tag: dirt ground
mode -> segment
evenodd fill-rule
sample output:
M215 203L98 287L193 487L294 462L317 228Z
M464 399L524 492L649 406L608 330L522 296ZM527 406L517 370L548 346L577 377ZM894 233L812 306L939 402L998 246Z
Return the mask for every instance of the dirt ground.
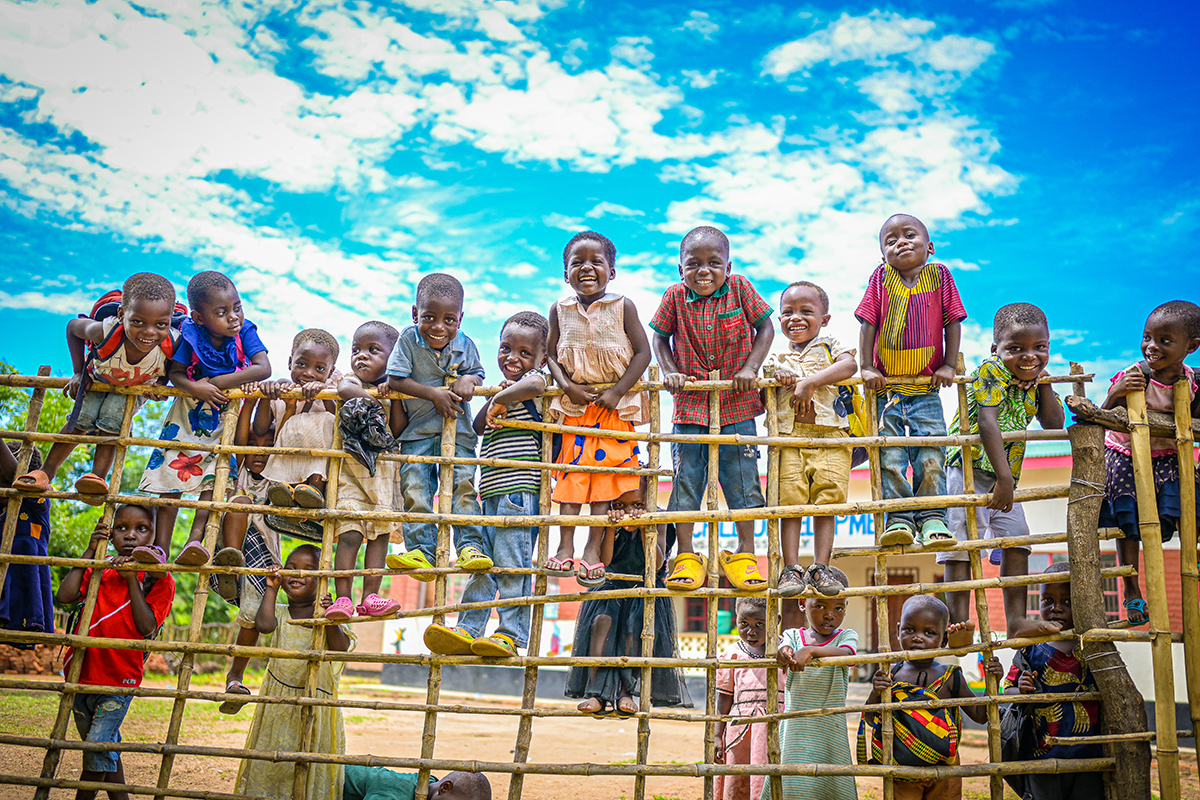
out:
M535 718L530 762L630 764L636 757L636 722L611 719ZM443 715L438 720L436 758L510 761L518 725L517 718L471 715ZM412 712L382 712L346 710L347 752L406 757L419 756L423 716ZM531 800L570 798L581 800L611 800L633 796L633 777L565 777L527 775L522 796ZM236 718L218 714L214 704L189 701L181 741L199 746L242 747L250 725L253 706L247 706ZM0 732L31 736L46 736L57 710L57 695L47 692L3 692L0 701ZM655 721L651 745L651 761L658 763L694 763L703 749L703 726L692 722ZM237 760L182 756L176 758L171 787L232 792L238 767ZM122 732L127 741L163 741L171 710L171 701L140 697L133 705ZM659 800L690 800L703 796L703 781L689 778L648 778L647 795ZM344 698L423 701L423 692L385 688L369 680L350 678L343 682ZM39 776L44 751L0 746L0 772L25 776ZM124 757L128 782L155 785L160 759L151 755L129 754ZM977 731L967 733L961 755L964 763L986 761L986 739ZM1200 800L1195 753L1184 753L1184 798ZM445 701L487 705L516 705L509 699L444 694ZM987 778L965 781L964 798L988 798ZM80 752L64 752L59 776L78 776ZM880 779L859 779L859 798L882 798ZM30 788L0 784L0 799L31 797ZM508 775L490 775L494 798L507 797ZM220 689L214 676L197 676L196 689ZM168 680L150 679L145 685L168 688ZM74 797L69 791L52 792L54 799Z

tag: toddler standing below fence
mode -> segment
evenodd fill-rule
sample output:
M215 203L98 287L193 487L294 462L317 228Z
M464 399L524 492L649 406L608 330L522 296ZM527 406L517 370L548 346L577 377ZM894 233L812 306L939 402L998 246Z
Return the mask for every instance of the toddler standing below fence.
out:
M880 436L946 436L946 426L938 390L953 383L961 335L961 321L967 317L949 269L943 265L926 261L935 251L924 223L910 215L898 214L888 219L880 230L879 241L885 262L872 273L864 296L854 315L862 322L859 353L864 387L879 391L877 402ZM890 447L881 450L881 475L884 499L938 496L946 494L945 457L941 447ZM884 533L875 532L881 545L910 545L916 536L928 542L954 539L945 522L945 508L889 512ZM886 377L931 376L930 384L886 385ZM912 468L911 484L906 473Z
M1186 381L1194 417L1200 412L1200 398L1196 371L1184 364L1184 359L1200 347L1200 307L1188 301L1177 300L1162 304L1151 313L1145 324L1141 348L1144 360L1116 374L1103 405L1107 409L1126 406L1126 394L1144 390L1147 410L1174 415L1174 383ZM1106 487L1099 520L1100 528L1119 527L1125 536L1116 543L1119 564L1139 567L1139 554L1142 537L1138 517L1130 434L1109 430L1105 438ZM1151 437L1150 444L1154 486L1163 543L1168 542L1176 531L1180 514L1179 469L1176 441L1169 437ZM1123 577L1124 603L1131 625L1143 625L1149 618L1137 575Z

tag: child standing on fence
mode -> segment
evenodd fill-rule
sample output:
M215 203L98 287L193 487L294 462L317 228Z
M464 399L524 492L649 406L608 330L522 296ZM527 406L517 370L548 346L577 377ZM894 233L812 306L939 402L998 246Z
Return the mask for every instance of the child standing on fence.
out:
M53 594L50 565L10 563L6 572L4 584L0 589L0 628L54 633ZM42 497L23 497L20 503L11 552L18 555L49 556L48 547L50 535L50 499ZM17 455L22 443L8 440L0 449L0 487L11 487L18 468ZM35 470L41 466L41 455L37 447L32 447L29 467ZM6 522L8 503L4 501L0 506L0 532Z
M469 402L485 374L475 343L459 329L462 321L464 293L461 282L447 274L435 273L420 279L412 312L414 325L402 330L387 365L390 390L410 396L403 401L408 422L400 437L400 454L422 456L441 456L443 418L456 420L455 458L474 458L477 438L471 424ZM436 562L437 526L432 523L402 523L407 553L387 555L387 567L398 570L429 569ZM406 512L431 513L438 484L439 464L401 462L400 483ZM478 525L455 525L455 546L458 552L457 567L469 571L489 570L494 564L480 549L482 533ZM481 512L474 481L475 465L456 464L453 468L452 514L477 515ZM433 575L421 575L418 580L433 581Z
M910 766L952 765L959 763L958 748L961 731L960 709L956 706L918 712L894 711L895 739L892 747L895 763ZM942 664L934 658L898 662L892 669L885 664L875 673L867 704L880 703L884 690L892 689L894 701L920 701L976 697L959 666ZM915 595L905 601L897 628L901 650L920 651L946 647L950 636L961 624L951 626L947 606L932 595ZM895 779L894 793L897 800L960 800L962 796L962 778L950 777L939 779ZM882 718L878 712L864 712L859 728L858 759L860 764L883 763ZM961 709L977 723L987 724L987 706L971 705ZM986 671L999 679L1005 674L999 660L993 656L985 665Z
M1020 477L1026 447L1024 440L1003 441L1003 433L1025 431L1036 416L1043 429L1062 429L1066 416L1052 385L1036 383L1045 372L1050 353L1050 335L1045 314L1035 305L1014 302L999 309L994 318L992 353L973 373L967 396L968 430L963 431L957 411L950 427L953 433L979 434L983 445L970 448L976 492L994 495L987 506L974 509L981 539L1030 535L1022 505L1013 503L1013 493ZM1040 620L1026 619L1027 587L1007 587L1003 590L1007 637L1038 636L1057 632L1057 627ZM969 620L970 591L947 593L950 620L960 631L959 638L952 637L952 646L969 645L973 640L974 623ZM992 550L991 559L1000 563L1002 576L1027 575L1029 546ZM969 553L961 550L937 553L937 562L945 565L945 581L971 580ZM963 448L956 446L947 450L947 492L953 496L965 492ZM947 521L958 542L967 540L967 508L947 508Z
M755 417L765 412L760 395L754 388L755 379L773 341L772 310L744 277L732 274L729 241L723 233L712 227L696 227L681 241L679 271L681 282L668 288L651 322L654 354L663 370L663 384L674 396L673 431L677 434L708 434L710 392L687 390L689 380L707 380L711 370L719 370L721 380L732 380L732 389L720 393L720 434L756 436ZM728 509L760 508L764 505L755 446L730 444L719 446L718 478ZM708 444L671 442L674 479L668 511L695 511L701 508L708 482ZM734 587L750 591L767 588L754 552L754 520L737 521L738 552L721 554L723 572ZM678 523L679 551L666 585L678 591L693 591L705 583L706 557L694 553L692 523Z
M945 436L947 432L938 390L952 384L959 351L962 320L967 317L949 269L927 259L935 252L926 227L920 220L904 213L890 217L880 230L879 241L884 261L872 274L855 316L862 323L859 353L864 387L878 391L879 434L883 436ZM881 450L883 494L885 499L938 496L946 494L945 457L941 447L892 447ZM945 522L945 508L889 512L885 530L878 540L882 546L911 544L918 534L923 541L954 540ZM930 376L929 384L886 385L886 377ZM911 484L906 474L910 466L914 474Z
M393 436L401 431L405 422L401 402L370 395L366 390L373 388L383 395L387 394L387 362L399 335L395 328L380 321L370 321L360 326L353 335L351 373L338 384L338 396L345 402L342 414L353 414L355 404L366 404L362 413L381 414L380 421L388 424L388 433ZM390 512L393 506L396 472L394 461L376 460L372 471L354 456L342 459L338 488L336 508L366 514L378 510ZM364 568L380 570L384 567L394 523L358 518L340 519L336 528L335 570L351 570L355 568L359 549L365 540ZM333 619L349 619L355 612L367 616L381 616L400 609L399 601L379 597L383 576L370 575L363 578L362 602L356 607L352 599L353 577L338 577L334 579L337 598L325 616Z
M641 378L650 362L650 346L634 305L627 297L607 292L607 286L616 275L616 249L610 240L594 231L586 231L573 236L563 251L564 278L576 295L559 301L549 311L548 358L549 370L564 392L550 401L551 417L566 426L633 432L635 426L648 421L649 406L646 392L630 393L632 386ZM557 474L553 497L563 515L578 515L586 502L592 515L606 515L610 502L640 484L637 475L565 471ZM569 465L628 467L638 465L638 447L634 441L565 433L557 462ZM579 583L590 587L604 583L605 561L601 558L602 540L609 528L592 526L575 574ZM553 575L569 575L574 564L574 525L560 525L560 541L556 554L543 565ZM591 386L606 383L615 384L602 391Z
M718 714L748 718L768 714L767 668L745 668L741 669L718 669L716 677ZM717 763L732 764L766 764L768 760L767 726L762 724L737 724L718 721L715 730ZM738 597L735 605L738 642L719 656L723 660L761 659L765 657L767 600L760 597ZM714 796L720 800L757 800L762 796L765 775L718 775L715 779ZM777 683L778 709L782 709L785 701L783 674Z
M67 340L73 363L74 374L63 391L66 396L76 398L82 392L62 433L77 434L119 435L129 395L89 390L95 381L112 386L132 386L166 383L168 366L178 334L172 326L176 304L175 288L166 278L152 273L138 273L125 280L115 314L103 320L81 315L67 324ZM92 470L75 482L75 490L86 496L80 499L91 505L100 505L110 489L106 481L116 453L116 445L96 445ZM25 491L44 492L77 445L73 442L54 442L43 464L18 478L14 487ZM147 395L134 396L135 409L146 403Z
M582 603L576 623L573 650L574 656L639 657L643 655L641 638L644 627L645 598L640 597L586 599ZM643 536L656 534L654 528L635 524L645 510L645 490L647 479L643 478L638 486L615 499L607 512L612 526L625 521L606 542L603 553L611 574L644 575L647 568L655 570L657 588L663 588L666 559L674 543L674 525L658 526L654 562L647 566ZM565 695L583 699L577 710L600 718L614 714L620 718L636 713L639 707L633 698L641 695L641 667L590 667L572 666L568 672ZM661 707L693 707L681 669L656 667L652 669L651 705ZM679 658L673 607L669 597L655 597L652 658ZM625 580L608 577L602 585L591 589L588 593L644 587L644 580Z
M1017 651L1006 681L1005 694L1060 693L1097 692L1097 686L1076 640L1063 640L1032 645ZM1045 738L1056 736L1092 736L1100 734L1099 703L1094 701L1067 701L1042 705L1020 704L1021 713L1033 715L1033 741L1021 743L1017 748L1019 759L1082 759L1103 757L1103 747L1098 744L1049 744ZM1099 772L1012 775L1008 781L1024 800L1094 800L1104 795L1103 775ZM1042 619L1065 630L1074 629L1070 582L1044 583L1041 588L1040 613ZM1044 574L1069 572L1068 562L1057 562L1045 570Z
M62 579L56 599L62 605L77 603L85 598L91 581L96 577L100 582L87 637L139 640L153 639L170 611L174 599L175 583L170 573L146 573L105 568L96 576L91 568L75 567ZM98 523L81 559L103 559L111 542L118 553L111 561L114 567L134 564L133 551L152 543L155 529L153 510L139 506L121 505L115 509L111 527ZM87 685L122 687L140 687L147 653L137 650L91 648L80 653L69 647L64 664L64 674L69 675L74 657L84 658L78 682ZM80 737L83 741L116 743L121 741L120 728L132 700L132 694L75 694L73 713ZM80 780L126 784L120 752L111 751L84 751ZM79 790L77 800L94 797L96 792Z
M267 414L255 416L255 432L262 434L269 426L275 429L275 448L332 448L336 406L335 401L314 399L319 392L336 387L340 375L335 368L340 349L336 339L323 329L306 329L295 335L288 361L290 380L263 381L258 388L270 401ZM271 504L282 507L324 508L328 458L280 453L271 454L263 474L272 484L267 495ZM281 398L282 392L301 391L302 398Z
M843 347L835 338L819 335L830 319L827 294L822 288L805 280L791 284L780 298L780 328L790 343L788 352L771 356L766 363L776 367L775 377L784 387L777 390L778 435L846 440L849 436L848 417L838 412L839 390L835 383L852 377L857 370L854 349ZM850 449L786 447L780 450L779 484L781 505L831 504L846 503L852 462ZM837 594L842 587L828 572L836 528L836 516L815 516L811 518L814 537L814 563L806 570L799 565L799 545L803 518L792 517L781 519L780 532L785 568L777 585L782 596L795 596L810 586L821 594Z
M1196 371L1184 364L1184 359L1200 347L1200 307L1189 301L1176 300L1162 304L1151 313L1145 324L1141 348L1144 360L1116 374L1103 405L1107 409L1126 406L1126 394L1144 390L1147 410L1174 415L1174 383L1186 381L1194 415L1200 412ZM1141 536L1138 517L1130 434L1109 430L1105 439L1106 487L1099 520L1100 528L1119 527L1125 535L1116 542L1119 564L1138 567ZM1153 476L1163 543L1170 540L1177 528L1180 515L1179 471L1176 441L1169 437L1151 437L1150 444ZM1131 625L1143 625L1148 619L1148 609L1142 596L1138 575L1122 577L1125 608Z
M486 402L474 421L475 430L483 436L481 458L526 461L541 461L542 432L497 426L500 419L542 421L544 408L542 395L550 378L545 370L548 320L535 312L525 311L510 317L502 327L498 355L499 367L504 376L500 392ZM426 628L423 639L432 652L450 655L513 656L528 644L532 608L527 605L497 607L499 625L491 637L484 634L492 609L473 609L460 612L456 628L433 624ZM485 516L533 516L539 513L541 474L539 470L484 465L481 469L480 492ZM481 547L497 567L530 569L538 530L535 526L505 527L485 525ZM468 603L529 596L532 582L529 574L476 573L472 575L459 601Z
M202 501L211 500L218 455L208 450L189 451L188 444L219 445L221 433L221 415L229 401L224 391L269 378L272 369L255 325L245 318L240 298L232 280L220 273L206 270L195 275L188 284L188 301L192 308L191 319L184 320L168 371L172 383L190 395L176 398L169 410L158 439L174 442L174 447L153 449L138 490L172 498L197 493ZM179 509L165 506L157 511L154 541L134 551L134 558L145 563L165 563ZM188 542L175 562L192 566L207 564L210 555L201 543L208 511L196 509ZM230 476L236 477L236 460L230 457Z
M318 603L327 610L333 598L320 592L321 580L311 576L281 576L276 573L267 577L267 589L256 616L256 628L261 635L274 634L272 647L291 650L312 650L315 638L324 640L326 649L343 652L353 650L357 637L346 625L325 625L323 638L318 630L289 624L291 620L314 619ZM258 704L244 749L288 752L300 750L303 727L303 707L297 704ZM291 798L295 762L274 762L246 759L241 762L236 784L236 793L277 798ZM261 691L262 696L299 698L305 696L309 662L302 659L272 658L268 663ZM318 753L341 754L345 752L344 722L341 707L317 706L312 708L312 735L310 751ZM343 777L341 764L309 764L305 797L311 800L339 800L342 795ZM325 660L318 665L316 680L316 698L336 700L340 678L346 662ZM320 550L312 544L301 544L289 556L283 568L290 570L318 570L320 562ZM276 603L281 586L287 598L286 603Z
M809 666L810 660L856 654L858 635L854 630L840 628L847 609L846 597L819 597L798 600L807 627L784 631L778 653L779 661L788 671L785 687L787 712L845 706L850 669L845 666ZM827 764L850 765L851 757L845 714L786 719L781 729L782 764ZM855 780L852 776L784 776L782 780L784 800L857 800ZM840 569L830 566L829 571L842 587L849 587L848 578ZM764 797L769 797L769 784L764 784Z

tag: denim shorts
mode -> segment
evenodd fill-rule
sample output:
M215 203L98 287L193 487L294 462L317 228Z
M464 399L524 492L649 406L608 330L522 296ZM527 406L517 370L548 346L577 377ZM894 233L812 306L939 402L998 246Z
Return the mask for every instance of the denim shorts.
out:
M73 716L82 741L117 743L121 742L120 728L133 698L129 695L75 694ZM83 770L91 772L116 772L120 753L111 751L90 751L83 751Z
M718 480L728 509L759 508L765 506L758 468L758 448L754 445L720 445L718 452ZM674 479L667 510L698 510L702 508L708 479L708 444L671 442ZM753 436L757 433L754 418L721 426L720 433ZM677 423L672 428L676 434L708 434L708 427L696 424Z
M78 433L87 433L98 432L116 435L120 433L127 399L131 396L114 392L88 391L84 395L74 431ZM147 399L143 396L134 396L136 412Z

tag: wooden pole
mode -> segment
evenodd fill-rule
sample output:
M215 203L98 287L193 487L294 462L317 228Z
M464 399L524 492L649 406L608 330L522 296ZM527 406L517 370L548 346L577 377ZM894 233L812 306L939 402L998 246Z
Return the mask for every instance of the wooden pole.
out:
M636 764L648 764L651 729L649 713L652 709L652 690L653 668L645 664L641 669L639 707L642 714L638 720ZM657 525L642 529L645 568L642 583L648 591L655 588L657 572L657 550L658 534ZM643 601L643 628L641 636L641 654L650 656L654 654L656 598L647 596ZM661 399L658 389L650 392L649 425L651 433L659 433L661 424ZM658 477L648 479L644 500L646 508L658 510ZM660 458L660 443L652 440L648 445L647 466L657 470ZM646 789L646 775L637 775L634 782L634 800L644 800ZM658 365L650 365L648 377L651 383L658 382Z
M1072 447L1071 497L1068 502L1067 527L1073 616L1076 629L1085 630L1107 626L1101 573L1099 543L1095 534L1104 493L1105 469L1104 462L1103 429L1095 425L1075 424L1068 429ZM1083 645L1084 656L1102 697L1101 707L1105 733L1130 733L1146 730L1146 713L1143 701L1112 642L1090 642ZM1123 742L1110 745L1116 765L1113 781L1117 796L1123 800L1150 800L1150 754L1146 742Z
M887 600L881 597L876 599L876 622L878 633L877 653L884 654L890 650L890 627ZM881 742L884 766L894 764L894 724L892 711L886 708L881 714ZM872 500L882 500L881 451L871 448L867 450L871 484ZM877 393L872 389L866 389L865 404L869 412L869 435L878 436L880 421ZM878 588L887 586L886 552L880 550L875 557L874 585ZM876 512L873 517L876 547L885 529L885 514ZM883 778L883 800L894 800L894 781L889 772ZM881 703L890 703L892 698L891 691L888 687L881 694Z
M1156 745L1161 800L1178 800L1181 792L1175 718L1175 701L1173 677L1173 661L1166 588L1161 527L1158 516L1144 392L1133 392L1125 397L1132 430L1131 445L1137 501L1139 528L1142 537L1143 559L1150 616L1150 627L1154 637L1151 646L1154 673L1156 729L1158 734Z
M1190 388L1187 380L1180 380L1174 385L1174 403L1176 422L1176 442L1178 458L1181 514L1179 524L1181 567L1181 585L1187 694L1193 730L1200 730L1200 606L1197 601L1200 591L1197 558L1197 535L1194 445L1188 433L1192 426Z
M718 589L721 573L718 562L719 554L719 526L715 521L708 524L708 565L707 586L711 589ZM708 465L706 503L708 510L715 510L719 504L717 498L719 475L719 445L714 442L708 445ZM715 660L717 656L717 629L719 597L709 597L707 603L706 658ZM706 670L706 714L711 716L716 714L716 668L710 665ZM709 434L716 435L720 433L720 393L712 390L709 394ZM715 759L715 722L705 722L704 744L705 762L712 764ZM706 776L704 780L704 800L714 800L714 776ZM718 380L720 371L714 370L709 373L710 380Z
M772 519L767 521L768 537L768 586L777 587L783 569L780 534L780 523L778 519ZM769 507L778 506L780 497L779 474L781 454L778 445L768 445L766 500ZM777 659L780 630L780 602L771 601L767 603L766 624L766 646L765 655L768 660ZM782 759L779 721L772 719L767 724L767 747L769 764L780 764ZM778 714L779 670L772 667L766 670L766 708L769 715ZM766 392L766 425L769 437L778 436L778 391L769 388ZM768 780L772 800L783 800L782 776L773 773ZM770 380L774 378L775 366L766 366L764 370L764 378Z
M5 519L0 546L0 553L6 556L11 554L17 524L23 497L15 493L6 500ZM44 401L45 388L37 388L32 391L27 413L25 428L27 433L35 432L39 423L40 415ZM16 455L17 466L14 478L28 472L34 448L34 443L27 438ZM9 561L0 561L0 590L4 588ZM41 366L38 371L40 376L49 375L50 366ZM55 476L50 474L49 478L53 480ZM0 446L6 446L3 441Z

